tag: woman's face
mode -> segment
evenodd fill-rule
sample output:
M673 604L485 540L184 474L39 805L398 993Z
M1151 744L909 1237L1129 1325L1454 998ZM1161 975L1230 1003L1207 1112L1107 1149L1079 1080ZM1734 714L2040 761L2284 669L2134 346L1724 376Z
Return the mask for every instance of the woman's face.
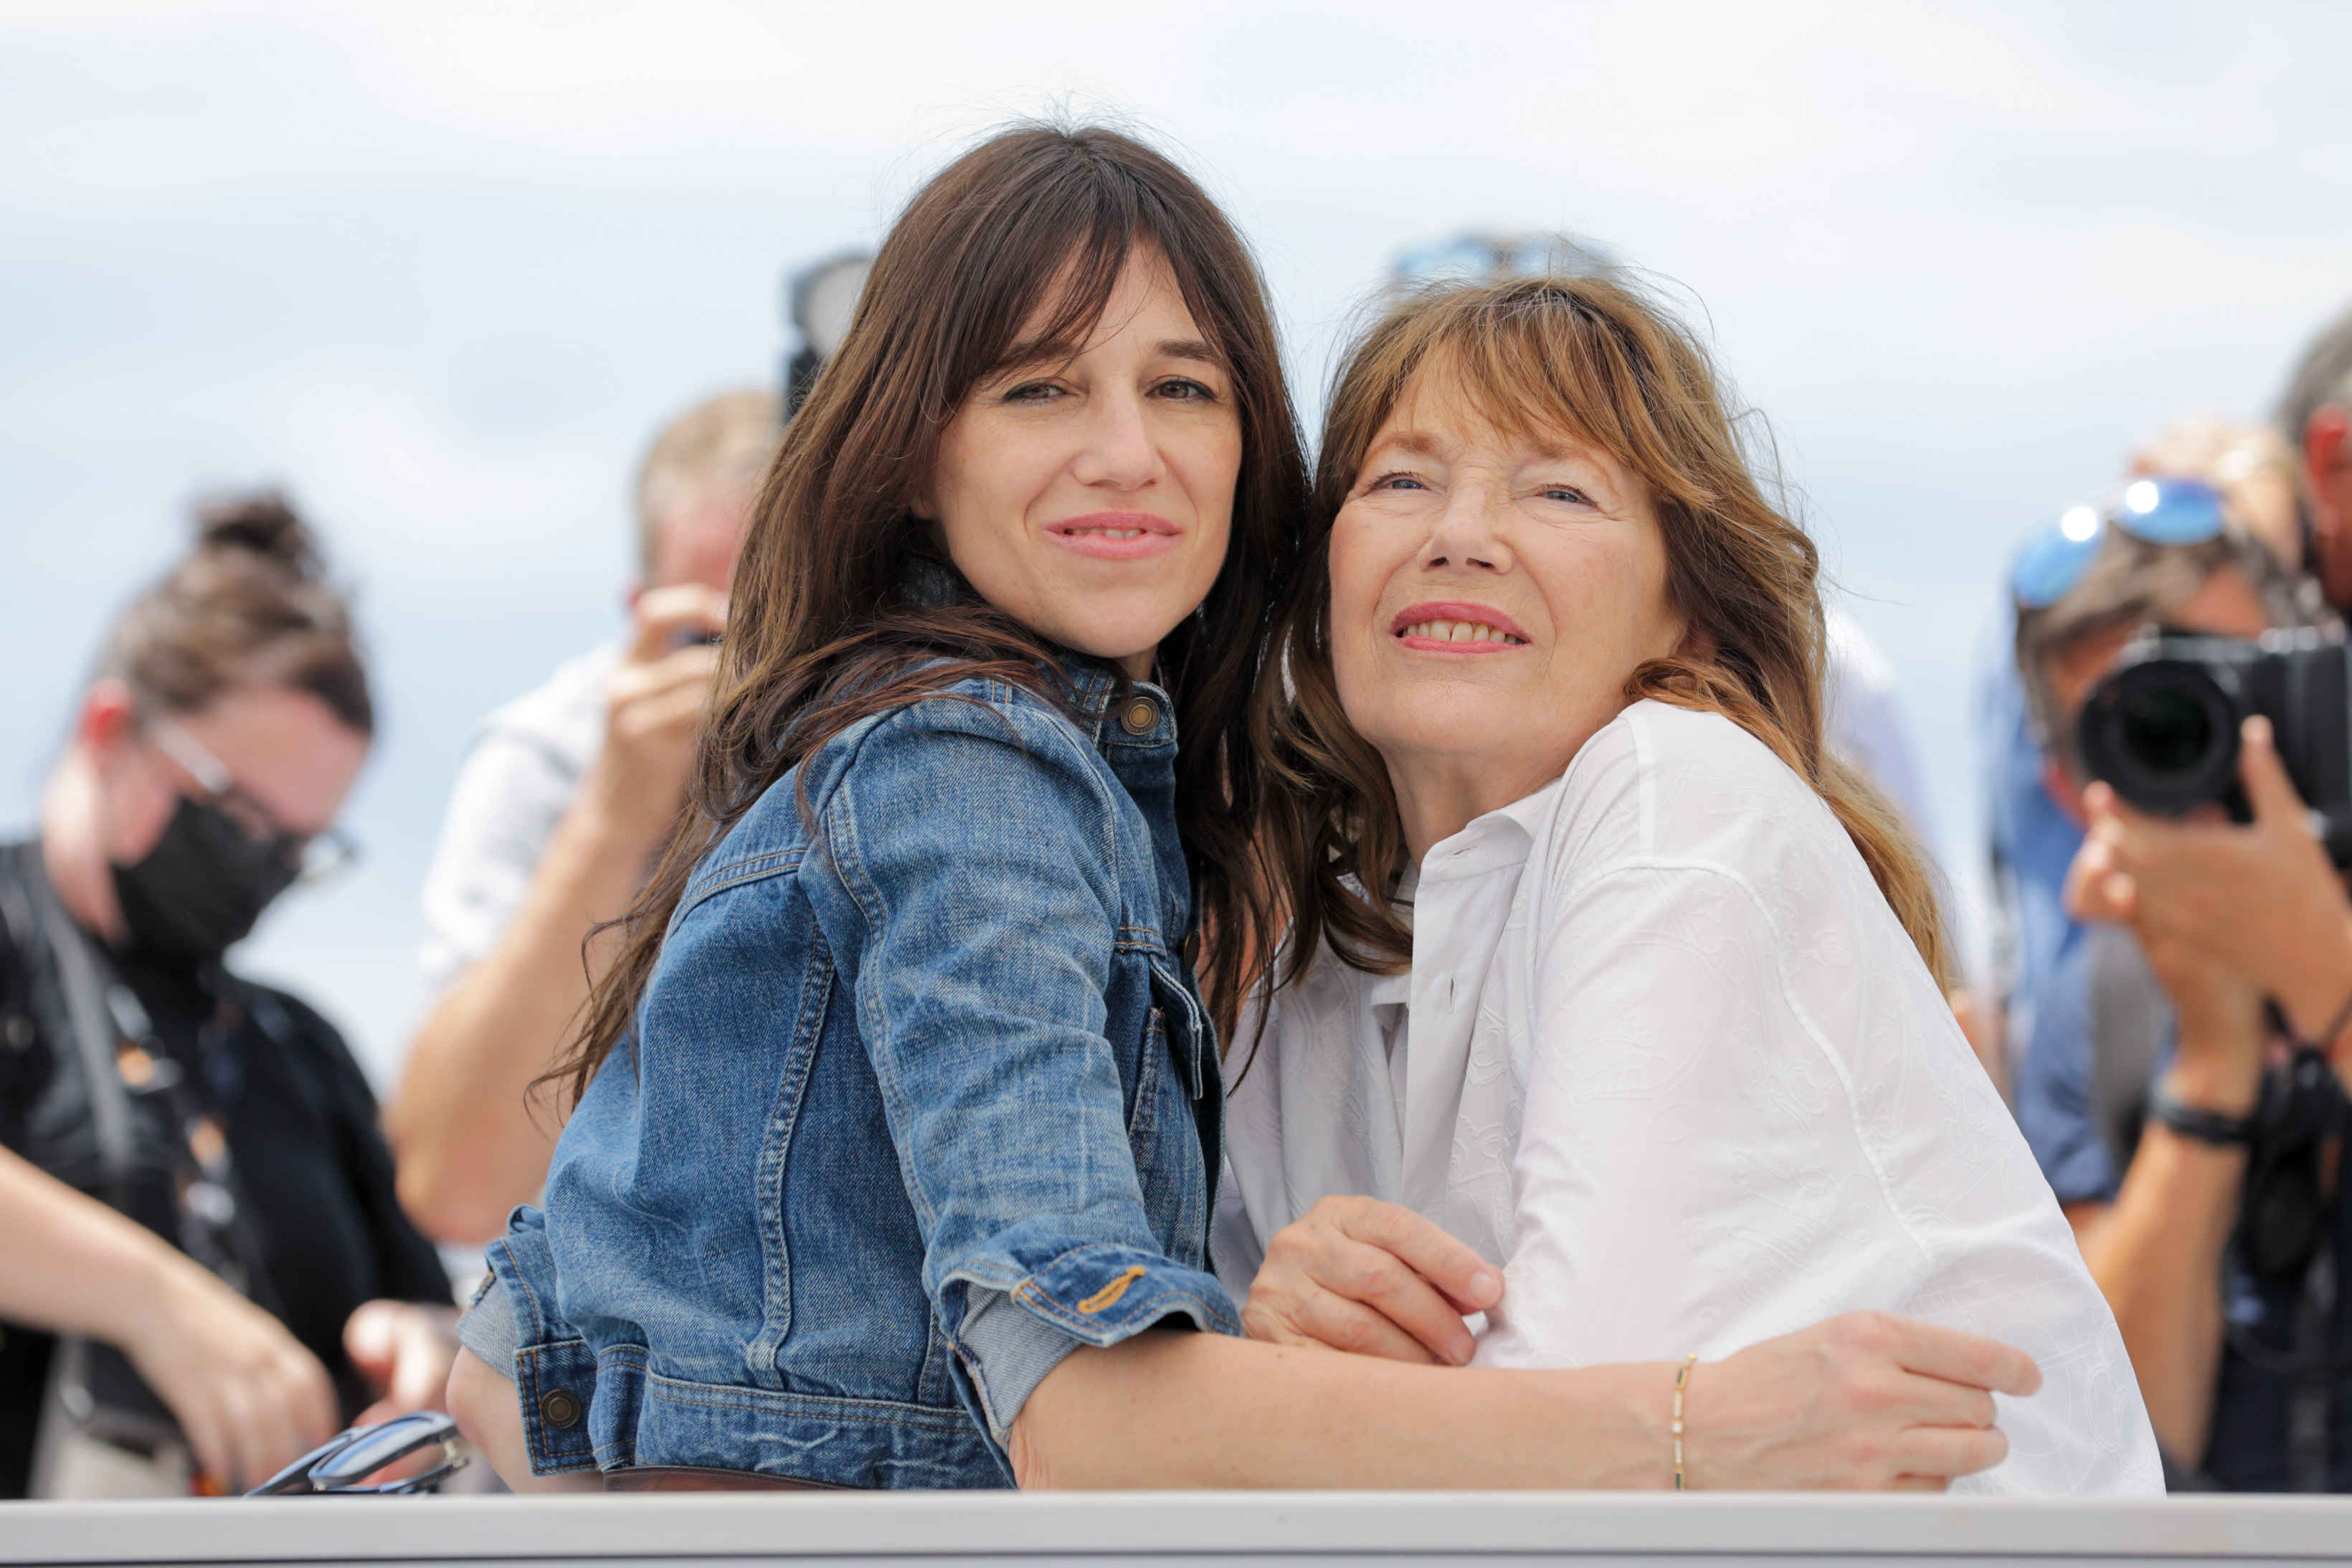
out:
M1676 651L1685 624L1669 600L1664 541L1644 484L1611 456L1562 434L1549 437L1507 435L1481 416L1444 364L1420 370L1372 442L1332 529L1329 558L1332 653L1339 695L1350 722L1397 768L1467 764L1517 798L1557 778L1582 743L1622 709L1625 681L1643 663Z
M235 688L197 712L172 716L170 722L225 768L234 792L224 807L256 838L317 835L332 826L368 755L369 738L347 727L317 695L285 686L265 685ZM120 721L108 724L100 763L106 858L117 863L135 863L156 846L182 795L208 796L204 783L140 724L126 692L119 698ZM91 703L111 699L94 690Z
M1122 664L1141 679L1160 641L1204 601L1224 560L1243 438L1231 379L1185 306L1163 259L1144 248L1132 255L1088 342L1075 360L1015 363L975 388L943 434L934 482L915 510L938 523L951 559L982 597L1054 643ZM1044 323L1042 309L1024 336Z

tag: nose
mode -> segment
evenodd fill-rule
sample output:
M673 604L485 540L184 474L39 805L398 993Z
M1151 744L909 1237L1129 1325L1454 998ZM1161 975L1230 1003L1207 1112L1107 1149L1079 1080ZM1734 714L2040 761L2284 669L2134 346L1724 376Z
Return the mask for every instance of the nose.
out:
M1497 528L1505 498L1498 489L1483 484L1460 484L1445 496L1443 507L1436 515L1416 563L1425 570L1447 567L1499 571L1509 570L1512 557Z
M1073 476L1084 484L1127 491L1141 489L1160 476L1163 465L1142 398L1132 391L1100 392L1089 400L1084 444L1073 465Z

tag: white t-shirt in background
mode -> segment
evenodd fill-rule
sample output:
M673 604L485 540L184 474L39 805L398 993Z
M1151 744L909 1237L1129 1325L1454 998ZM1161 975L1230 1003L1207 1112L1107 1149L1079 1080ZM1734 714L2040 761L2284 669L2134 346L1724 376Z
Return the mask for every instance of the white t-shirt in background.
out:
M603 744L607 685L625 647L615 641L564 663L541 685L496 709L484 720L457 779L422 894L425 931L419 961L436 992L492 951L524 899L545 848Z

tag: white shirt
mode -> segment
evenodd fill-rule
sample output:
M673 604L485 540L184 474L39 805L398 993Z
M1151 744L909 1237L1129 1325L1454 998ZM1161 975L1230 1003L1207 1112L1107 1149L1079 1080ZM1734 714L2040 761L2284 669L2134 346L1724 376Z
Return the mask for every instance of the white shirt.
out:
M1529 1367L1721 1356L1850 1310L1872 1307L2000 1339L2034 1356L2046 1380L2034 1398L2000 1403L2011 1457L1964 1490L2157 1494L2163 1489L2155 1443L2116 1326L2021 1136L1860 856L1822 800L1756 740L1723 717L1643 701L1595 735L1555 784L1474 822L1425 855L1414 894L1415 957L1409 976L1367 976L1326 955L1276 1000L1264 1040L1230 1099L1228 1146L1239 1210L1222 1217L1216 1249L1229 1285L1244 1293L1265 1239L1330 1193L1402 1201L1505 1268L1506 1297L1478 1336L1477 1364Z
M422 892L426 934L419 958L428 980L437 990L492 951L524 899L548 842L602 747L607 685L625 649L617 640L564 663L542 685L493 711L485 720L458 775Z

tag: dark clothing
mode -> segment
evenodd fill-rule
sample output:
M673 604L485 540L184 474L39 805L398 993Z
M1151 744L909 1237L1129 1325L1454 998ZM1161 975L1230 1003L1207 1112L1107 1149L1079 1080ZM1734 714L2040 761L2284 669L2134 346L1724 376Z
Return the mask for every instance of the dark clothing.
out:
M2017 1063L2014 1094L2019 1123L2061 1205L2114 1202L2133 1153L2148 1082L2169 1062L2174 1025L2159 986L2126 932L2076 927L2028 992L2026 1043ZM2306 1490L2313 1478L2297 1477L2293 1441L2298 1391L2324 1383L2330 1396L2301 1418L2326 1420L2325 1490L2352 1492L2352 1292L2334 1286L2332 1302L2288 1281L2265 1284L2250 1272L2234 1240L2222 1259L2225 1331L2207 1444L2190 1484L2235 1491ZM2331 1259L2352 1259L2352 1205L2331 1194L2326 1222Z
M338 1033L319 1015L289 995L239 979L218 967L162 967L87 944L106 972L136 1139L127 1190L110 1194L94 1123L89 1074L76 1042L55 956L37 912L48 895L37 845L0 846L0 901L8 917L0 948L0 1144L73 1186L105 1199L230 1278L282 1321L334 1375L348 1419L371 1397L341 1346L343 1323L360 1303L381 1297L447 1303L450 1287L434 1249L400 1213L373 1092ZM52 1338L8 1326L0 1341L0 1498L25 1495ZM224 1171L233 1170L234 1240L219 1261L205 1256L187 1196L192 1168L185 1144L225 1143Z

